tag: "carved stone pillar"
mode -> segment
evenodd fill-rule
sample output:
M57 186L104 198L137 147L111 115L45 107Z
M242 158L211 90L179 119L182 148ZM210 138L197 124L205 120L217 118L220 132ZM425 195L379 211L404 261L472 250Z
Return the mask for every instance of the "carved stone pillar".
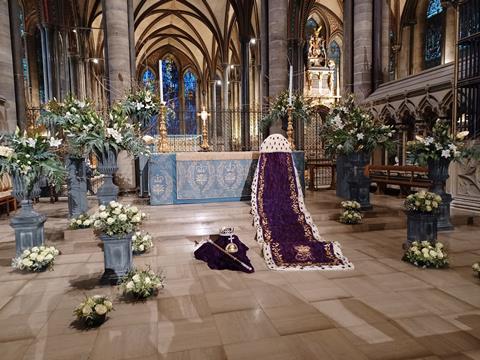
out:
M372 49L373 13L373 0L356 0L353 5L354 19L353 42L353 81L353 88L357 98L361 101L367 97L372 92L372 78L371 74L372 64Z
M288 73L287 50L287 34L288 12L288 0L268 0L268 7L269 29L269 39L268 43L269 51L269 96L276 96L281 92L288 88Z

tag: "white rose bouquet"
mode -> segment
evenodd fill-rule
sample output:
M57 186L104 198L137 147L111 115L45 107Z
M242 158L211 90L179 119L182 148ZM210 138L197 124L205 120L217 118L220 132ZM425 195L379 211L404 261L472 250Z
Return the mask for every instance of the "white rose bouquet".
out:
M139 211L138 207L127 205L123 205L120 203L112 200L107 206L101 205L96 213L92 215L91 219L94 229L110 236L120 236L130 234L137 230L141 223L146 217L145 213Z
M152 236L148 233L146 232L138 231L133 234L132 239L132 250L134 254L140 254L149 251L153 246Z
M417 212L428 213L436 212L438 208L442 201L441 196L431 192L421 191L414 194L408 195L405 201L404 206L407 211Z
M342 201L341 203L342 211L339 220L341 223L348 224L357 224L361 223L362 217L362 215L360 211L361 207L360 203L359 203L355 201Z
M393 149L394 143L392 139L394 132L393 127L385 125L378 120L374 119L370 112L357 105L355 98L351 94L341 103L333 107L322 128L322 140L324 141L326 153L330 155L339 154L347 155L352 153L364 151L370 154L378 145L382 145L389 150Z
M438 242L434 245L427 241L415 241L411 243L409 248L404 255L402 259L404 261L409 262L416 266L424 268L443 268L448 266L448 255L444 248L442 243Z
M472 265L472 269L475 274L480 277L480 263L478 262L477 262Z
M75 308L74 313L79 321L83 321L88 327L93 327L101 325L106 319L107 315L110 311L114 310L112 302L107 296L99 295L93 295L95 296L88 297Z
M17 257L12 260L12 265L15 269L28 271L33 272L39 272L48 269L52 270L55 258L60 254L59 250L52 246L48 247L44 246L37 246L39 247L34 247L24 250L21 255Z
M143 299L148 297L154 294L159 289L164 288L164 278L163 274L157 274L148 267L145 270L133 269L124 277L120 285L120 289L126 294L130 294L137 298Z
M92 227L93 223L90 216L87 214L82 214L77 217L71 219L69 225L69 229L71 230L84 229Z

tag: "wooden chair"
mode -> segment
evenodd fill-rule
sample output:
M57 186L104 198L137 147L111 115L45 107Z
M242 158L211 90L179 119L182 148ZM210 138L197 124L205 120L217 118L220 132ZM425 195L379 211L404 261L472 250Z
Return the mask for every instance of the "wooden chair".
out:
M17 203L16 199L12 195L12 189L13 187L11 177L7 174L3 174L0 178L0 206L6 205L7 216L9 216L11 210L16 211L17 209Z

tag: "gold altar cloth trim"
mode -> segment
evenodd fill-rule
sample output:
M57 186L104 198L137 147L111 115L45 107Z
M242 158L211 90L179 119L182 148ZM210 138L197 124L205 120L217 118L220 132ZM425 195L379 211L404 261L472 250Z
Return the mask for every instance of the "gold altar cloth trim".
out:
M176 161L188 161L211 160L241 160L245 159L250 160L259 158L260 153L256 151L254 152L248 151L250 152L180 152L176 153Z

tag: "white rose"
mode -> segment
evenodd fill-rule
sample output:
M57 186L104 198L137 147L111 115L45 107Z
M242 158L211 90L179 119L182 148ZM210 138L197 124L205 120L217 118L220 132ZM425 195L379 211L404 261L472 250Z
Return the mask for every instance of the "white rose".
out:
M92 311L91 307L89 306L84 306L82 309L83 316L84 315L89 315Z
M32 261L27 258L26 258L22 260L22 263L23 265L28 267L32 265L33 263Z
M95 307L95 310L98 315L104 315L108 310L106 306L101 304L97 304Z
M32 253L29 255L29 259L32 260L36 260L37 256L37 255L36 253Z
M45 258L43 255L38 255L36 260L39 262L43 262Z
M118 218L119 218L120 221L126 221L127 219L127 218L126 214L120 214Z
M133 289L134 287L134 283L131 281L130 281L126 284L126 288L129 290Z
M138 214L136 215L132 218L132 222L135 223L139 223L141 220L141 218Z
M87 220L84 221L84 225L87 226L89 226L91 223L91 221L87 219Z
M106 223L110 225L113 224L115 221L116 220L110 217L108 218L107 218L106 222L108 222Z
M106 209L105 205L101 205L99 208L100 211L105 211Z
M50 260L54 257L53 256L50 252L50 254L48 254L45 256L45 260L49 261Z
M113 212L113 213L117 215L121 214L121 209L118 207L114 209Z
M36 247L34 247L30 250L33 252L38 252L39 250L39 248L35 246Z
M151 279L148 277L146 277L145 280L145 284L147 284L147 285L151 283Z
M132 279L134 283L138 283L140 280L140 276L137 274L135 274L132 278Z
M107 218L108 217L108 213L106 212L101 212L99 215L100 218L103 219Z

